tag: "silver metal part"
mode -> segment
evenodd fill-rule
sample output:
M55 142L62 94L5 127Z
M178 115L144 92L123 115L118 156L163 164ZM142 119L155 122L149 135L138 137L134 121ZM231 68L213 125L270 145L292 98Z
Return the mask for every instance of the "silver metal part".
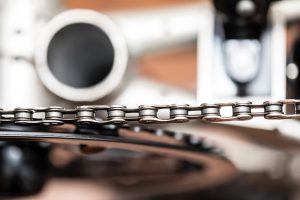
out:
M204 103L198 106L182 105L176 105L172 104L168 105L162 105L140 106L136 108L128 108L125 106L117 106L95 105L80 106L72 109L58 107L40 108L17 108L13 110L0 110L0 122L10 122L18 124L37 124L54 125L68 123L87 123L103 125L106 124L125 124L132 121L149 124L162 123L179 123L186 122L190 120L200 120L213 122L240 121L249 120L255 117L263 117L266 119L300 119L300 100L290 99L278 101L269 101L259 104L254 104L250 102L244 103L233 102L227 103L218 103L210 104ZM231 115L225 117L221 114L223 109L230 108L231 110ZM291 113L284 112L284 107L286 107L288 106L294 111ZM168 116L163 118L159 114L164 111L168 111ZM105 116L101 119L97 118L96 116ZM43 117L35 117L37 116L45 116Z

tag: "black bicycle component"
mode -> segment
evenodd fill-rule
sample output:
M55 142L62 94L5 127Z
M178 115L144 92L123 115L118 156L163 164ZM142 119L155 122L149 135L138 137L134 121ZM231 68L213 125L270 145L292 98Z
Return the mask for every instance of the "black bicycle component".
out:
M228 39L259 39L263 31L267 25L267 13L270 6L272 2L277 0L214 0L214 5L217 10L222 14L222 19L224 28L225 38ZM244 6L243 4L248 4Z
M61 126L50 126L47 131L28 126L28 131L20 130L20 126L12 125L0 127L0 139L7 142L4 144L12 144L11 141L16 141L30 142L31 145L20 144L24 151L23 162L7 162L4 158L10 161L15 158L13 156L3 157L2 168L1 172L4 182L0 184L6 186L0 188L2 191L1 195L9 196L33 194L39 192L46 180L46 169L50 169L47 162L47 151L40 151L36 146L40 142L54 145L75 146L89 148L99 147L105 151L94 155L99 158L90 167L91 161L75 162L60 169L55 169L51 176L61 176L65 175L73 177L77 176L95 179L115 185L117 190L121 192L124 199L143 198L147 198L172 193L182 193L199 190L221 184L226 182L236 175L236 170L234 166L222 156L219 149L212 145L202 138L193 137L187 134L153 129L134 126L104 126L82 125L77 127L73 125ZM137 184L124 184L128 178L130 180L134 179ZM16 185L16 183L26 183L29 181L33 184L22 184ZM155 171L152 163L159 167ZM12 172L5 170L7 168L11 168ZM97 166L98 170L94 170L93 166ZM27 174L25 169L30 169ZM3 184L12 183L7 186ZM6 161L8 164L3 165ZM113 154L110 153L118 151Z
M31 195L36 193L40 191L45 183L48 177L50 165L49 166L48 155L49 147L38 143L30 142L12 142L3 142L0 146L0 196L22 196Z

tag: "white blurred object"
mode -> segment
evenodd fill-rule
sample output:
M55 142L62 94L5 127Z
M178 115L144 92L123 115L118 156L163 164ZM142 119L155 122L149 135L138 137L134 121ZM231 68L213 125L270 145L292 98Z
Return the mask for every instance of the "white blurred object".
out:
M236 81L242 83L246 83L256 78L257 74L259 70L261 57L261 44L256 40L245 39L241 40L236 40L230 39L224 41L224 52L225 56L224 63L226 69L229 76Z
M206 4L189 4L149 10L104 13L100 13L93 10L65 10L60 1L30 0L0 0L1 10L1 20L0 51L2 55L0 81L0 104L5 107L65 105L73 105L75 101L99 103L113 103L115 98L119 101L127 102L128 95L116 94L121 90L138 91L133 88L143 84L130 84L135 75L134 63L132 59L149 51L161 51L167 48L184 45L190 45L196 42L199 27L205 22L205 13L210 6ZM93 86L82 89L67 86L56 79L48 68L48 46L53 36L64 27L75 23L86 23L106 30L107 36L113 41L115 54L113 70L103 82ZM152 103L159 103L161 99L165 99L168 92L163 95L152 98L154 94L146 92L144 97L152 99ZM154 86L158 90L167 90L165 85L153 84L153 91L155 91ZM177 95L174 102L181 101L181 93L175 89ZM190 102L195 102L195 98L191 97ZM128 59L131 66L127 69ZM133 89L125 87L129 84ZM122 79L126 70L125 80ZM19 66L23 70L16 70Z
M52 17L62 9L61 0L53 0L49 1L45 0L0 0L0 25L1 29L0 36L0 50L2 57L11 57L22 58L32 60L34 55L36 38L43 25L48 22L51 17Z
M287 66L287 70L286 68L287 72L286 73L288 78L291 79L295 79L297 78L299 74L299 70L297 65L294 63L289 63Z
M247 16L248 16L255 12L256 7L253 1L249 0L242 0L238 2L236 9L236 11L242 15Z
M139 55L150 50L157 50L176 45L181 44L194 43L196 40L199 27L205 19L205 12L211 5L203 3L199 4L185 4L178 6L168 6L167 8L163 8L130 12L108 13L111 18L118 26L124 35L126 39L131 55Z

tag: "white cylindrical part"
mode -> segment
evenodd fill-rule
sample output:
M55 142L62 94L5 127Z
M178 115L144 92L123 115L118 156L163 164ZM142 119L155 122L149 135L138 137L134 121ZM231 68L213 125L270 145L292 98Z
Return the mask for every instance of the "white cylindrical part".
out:
M200 25L199 21L202 16L202 12L209 8L206 4L192 4L181 6L174 6L161 9L102 14L93 10L79 9L66 11L53 18L46 26L43 30L37 42L35 58L37 71L41 80L50 91L62 98L71 101L86 101L90 102L95 101L113 92L120 84L126 69L129 55L134 56L138 56L150 50L159 50L176 45L188 44L195 43L198 31Z
M110 93L120 84L126 69L128 58L128 53L125 39L113 22L106 16L96 11L81 9L76 9L63 12L52 19L46 26L41 33L37 43L35 57L37 71L40 78L46 87L55 94L64 99L71 101L94 101L103 97Z

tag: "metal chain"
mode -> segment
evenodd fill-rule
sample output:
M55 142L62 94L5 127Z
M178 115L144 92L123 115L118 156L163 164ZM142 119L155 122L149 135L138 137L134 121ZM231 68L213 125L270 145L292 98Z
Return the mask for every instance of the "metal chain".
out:
M111 124L125 124L132 121L144 124L171 123L180 123L187 122L191 120L200 120L214 122L237 121L249 120L256 117L263 117L266 119L300 119L300 100L292 99L285 99L287 100L273 101L267 101L260 104L255 104L251 102L245 102L215 103L211 104L205 103L198 106L191 106L187 104L181 105L169 104L171 105L143 105L136 108L128 108L125 106L116 105L112 106L100 105L94 105L80 106L70 109L59 107L35 108L18 108L11 110L0 110L0 122L4 123L27 124L54 125L61 125L66 123L79 124L96 124L100 125ZM225 109L229 109L231 114L225 116L222 114ZM162 117L163 112L167 115L167 117ZM285 110L291 110L290 114ZM101 116L100 118L96 116Z

